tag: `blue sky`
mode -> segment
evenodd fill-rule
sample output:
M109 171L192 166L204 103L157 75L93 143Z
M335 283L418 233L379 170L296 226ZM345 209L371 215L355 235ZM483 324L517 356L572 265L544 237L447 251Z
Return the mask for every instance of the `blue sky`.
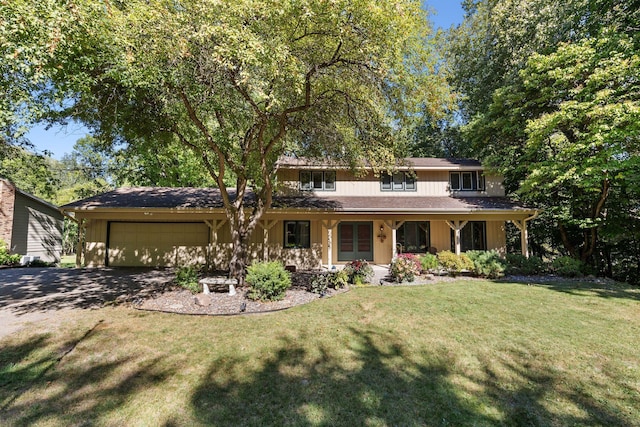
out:
M53 158L60 159L64 154L72 152L74 143L88 133L86 128L76 123L72 123L64 127L57 126L45 131L45 126L37 126L30 131L27 136L39 152L46 150L52 153ZM425 3L434 14L430 15L435 27L448 28L453 24L457 24L461 22L463 17L463 12L460 0L427 0L422 2Z

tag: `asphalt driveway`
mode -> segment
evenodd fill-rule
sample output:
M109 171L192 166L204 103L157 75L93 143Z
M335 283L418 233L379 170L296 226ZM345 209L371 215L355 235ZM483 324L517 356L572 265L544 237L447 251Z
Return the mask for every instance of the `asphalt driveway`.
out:
M137 298L149 296L164 290L174 277L174 272L169 269L156 270L127 268L117 269L24 268L13 268L9 269L0 269L0 339L36 321L56 318L71 310L95 309L110 303L132 301Z

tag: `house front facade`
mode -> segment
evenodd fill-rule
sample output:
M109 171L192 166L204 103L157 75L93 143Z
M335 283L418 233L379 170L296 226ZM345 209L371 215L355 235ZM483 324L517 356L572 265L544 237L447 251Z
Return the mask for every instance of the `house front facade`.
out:
M513 222L521 231L523 253L527 253L527 222L537 213L506 198L501 177L486 172L478 161L462 159L408 158L391 173L376 174L365 167L355 173L346 168L292 158L282 158L278 164L277 189L272 208L265 213L250 239L249 258L256 260L278 260L301 269L325 268L357 259L364 259L376 264L388 264L396 254L404 252L420 253L450 250L459 253L469 250L491 250L506 251L506 222ZM173 266L195 263L223 269L228 265L231 251L231 235L218 189L137 187L120 189L63 206L61 211L80 223L79 264L87 266Z

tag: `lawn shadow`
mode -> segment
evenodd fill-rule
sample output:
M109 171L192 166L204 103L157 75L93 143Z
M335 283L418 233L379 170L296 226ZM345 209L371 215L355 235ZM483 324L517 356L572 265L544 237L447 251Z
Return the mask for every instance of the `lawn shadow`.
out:
M493 281L499 283L509 282L531 286L531 285L543 287L551 290L578 296L595 296L610 299L626 299L640 301L640 288L629 285L625 283L616 282L610 279L594 278L582 278L584 279L540 276L535 276L513 277L509 276L498 280Z
M130 355L79 364L65 364L63 358L78 345L95 332L99 332L104 326L100 322L80 338L73 342L63 343L56 352L51 353L37 354L38 350L49 346L48 337L44 335L24 343L3 348L0 358L0 423L6 422L10 425L28 426L40 423L51 423L54 419L56 425L79 425L77 420L86 420L82 425L91 425L99 422L100 417L119 410L132 396L165 381L175 374L175 369L163 367L162 359L157 358L146 360L143 355ZM12 369L12 364L34 359L18 369ZM41 397L32 397L27 394L39 390L36 395ZM46 393L41 391L47 389Z
M501 371L505 369L517 380L510 382L495 372L496 360L482 361L479 378L468 377L456 362L456 356L445 349L424 349L422 360L415 360L416 349L410 350L393 334L367 329L350 328L352 355L348 361L338 361L327 349L306 350L290 339L281 339L279 349L256 371L233 374L235 367L244 363L242 356L213 361L205 378L195 391L192 400L196 417L205 425L257 426L262 425L320 425L324 426L387 425L507 425L520 426L551 425L629 425L630 420L609 410L603 403L577 391L566 392L561 395L587 414L585 418L566 413L554 413L544 402L557 383L566 380L559 374L528 365L528 355L516 356L514 360L497 362Z
M586 385L578 378L569 378L562 372L551 368L545 360L545 355L532 353L527 349L513 349L497 359L482 360L482 373L470 380L482 387L494 406L504 414L503 424L513 426L571 425L592 426L627 426L632 424L631 420L615 409L605 401L596 399L585 390ZM562 400L564 407L578 408L578 411L568 410L561 414L554 412L553 404L558 403L558 399Z
M78 308L99 308L110 303L131 301L137 298L147 298L162 292L169 287L174 277L173 271L169 269L129 268L78 269L60 268L16 268L4 270L0 283L0 306L18 315L33 312Z
M229 378L239 360L229 359L213 361L205 379L195 392L193 402L196 416L205 425L332 425L461 425L465 424L490 425L496 421L475 411L472 405L462 400L447 379L451 362L445 355L435 356L431 363L418 363L407 358L410 352L400 340L391 334L351 328L350 357L345 361L336 360L331 351L321 347L313 350L314 356L290 339L283 338L278 350L254 373L245 372L235 378Z

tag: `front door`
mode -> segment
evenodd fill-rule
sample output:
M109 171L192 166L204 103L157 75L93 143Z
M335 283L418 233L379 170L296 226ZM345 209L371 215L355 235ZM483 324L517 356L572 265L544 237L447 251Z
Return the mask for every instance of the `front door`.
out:
M373 261L373 243L372 222L341 222L338 227L338 238L339 242L338 255L338 261L347 261L361 259Z

